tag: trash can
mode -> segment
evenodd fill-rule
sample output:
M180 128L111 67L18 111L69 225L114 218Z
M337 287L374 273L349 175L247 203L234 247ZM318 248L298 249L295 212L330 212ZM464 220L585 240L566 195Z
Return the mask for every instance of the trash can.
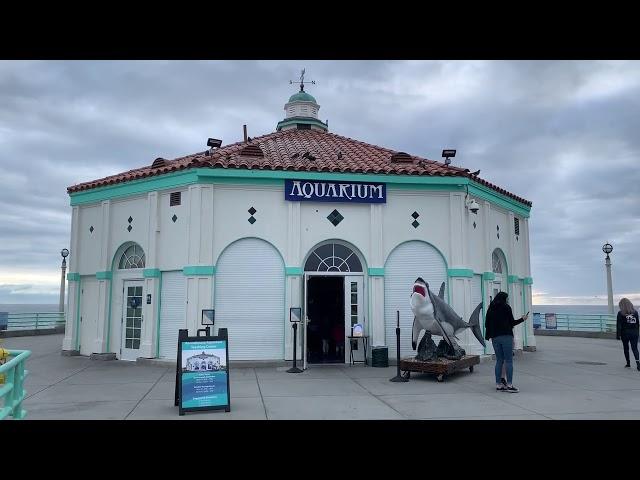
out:
M0 312L0 330L7 330L8 326L8 312Z
M388 349L385 345L381 347L373 347L372 351L371 362L372 367L379 367L383 368L389 366L388 359Z

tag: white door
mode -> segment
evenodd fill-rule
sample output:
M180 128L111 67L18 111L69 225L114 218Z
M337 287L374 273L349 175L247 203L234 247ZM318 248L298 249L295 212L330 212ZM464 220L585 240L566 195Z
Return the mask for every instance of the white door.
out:
M285 278L283 261L275 248L265 241L253 238L240 240L229 246L217 261L215 290L216 328L228 328L229 340L229 360L265 360L284 359L284 328L290 328L287 310L285 316Z
M365 336L369 328L365 325L364 306L363 276L344 276L345 305L345 336L351 335L353 325L358 324L363 326ZM354 361L363 361L364 357L363 340L357 341L357 350L353 351ZM347 364L350 360L349 356L350 346L345 343L345 361Z
M97 320L98 312L99 282L96 278L87 277L83 277L81 281L81 303L80 326L80 337L79 348L81 355L92 355L94 348L94 344L97 337Z
M400 319L401 357L407 357L415 354L411 344L412 328L414 318L410 305L410 297L415 280L420 277L426 281L433 292L437 296L441 283L447 281L447 271L443 258L435 248L426 243L418 241L410 241L399 246L390 253L385 265L384 297L385 327L385 335L390 359L396 359L396 312L400 311ZM446 284L444 297L447 302L449 284ZM438 342L438 336L433 340Z
M121 322L122 326L121 331L121 351L120 360L134 361L138 358L140 348L143 316L142 312L143 296L143 281L138 280L132 281L124 281L124 296L122 317Z
M160 326L159 349L159 357L167 359L176 360L177 356L177 349L178 329L187 329L186 322L186 279L182 271L162 272L162 282L160 306Z

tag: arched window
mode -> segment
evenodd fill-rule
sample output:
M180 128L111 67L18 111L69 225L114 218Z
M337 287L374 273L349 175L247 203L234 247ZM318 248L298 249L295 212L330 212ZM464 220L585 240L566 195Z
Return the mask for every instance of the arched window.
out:
M494 250L493 254L492 255L492 272L495 273L502 274L503 272L503 263L497 250Z
M145 268L145 254L142 248L136 244L132 244L124 251L120 259L119 264L119 269L130 269Z
M362 272L362 265L356 253L349 248L343 245L335 243L330 243L322 245L313 251L305 263L304 271L333 272Z

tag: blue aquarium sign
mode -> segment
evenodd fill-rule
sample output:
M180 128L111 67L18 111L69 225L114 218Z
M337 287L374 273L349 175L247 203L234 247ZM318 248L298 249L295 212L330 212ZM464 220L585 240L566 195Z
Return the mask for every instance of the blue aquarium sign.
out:
M386 203L386 184L382 183L354 182L313 181L301 180L295 180L285 179L285 200L290 201L338 202L347 203Z

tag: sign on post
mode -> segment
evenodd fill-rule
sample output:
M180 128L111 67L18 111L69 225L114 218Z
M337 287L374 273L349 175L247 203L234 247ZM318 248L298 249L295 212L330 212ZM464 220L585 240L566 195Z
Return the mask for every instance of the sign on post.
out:
M189 337L187 330L179 330L178 349L176 372L176 394L175 405L179 407L179 414L183 416L185 412L225 409L226 413L230 411L229 365L228 354L228 336L206 336Z

